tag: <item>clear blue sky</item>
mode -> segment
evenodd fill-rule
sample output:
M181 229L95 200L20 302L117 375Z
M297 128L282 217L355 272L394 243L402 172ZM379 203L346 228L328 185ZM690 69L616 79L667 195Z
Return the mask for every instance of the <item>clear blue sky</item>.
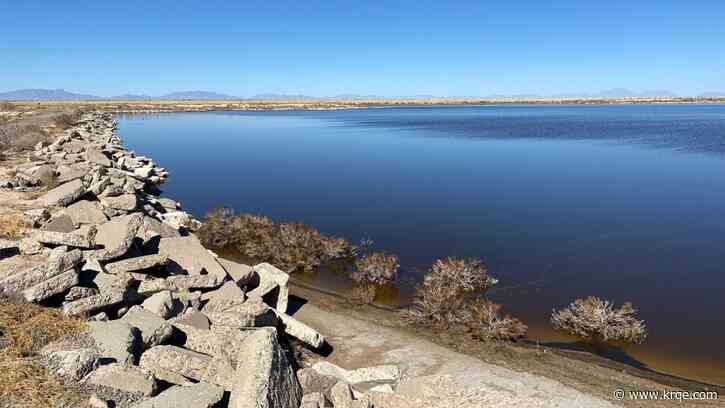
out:
M70 91L108 96L126 92L154 94L196 89L246 96L261 93L332 95L347 93L393 96L427 94L446 96L530 93L545 94L599 91L606 88L667 89L682 95L725 90L725 1L721 0L493 1L272 1L114 1L0 0L0 91L22 88L64 88Z

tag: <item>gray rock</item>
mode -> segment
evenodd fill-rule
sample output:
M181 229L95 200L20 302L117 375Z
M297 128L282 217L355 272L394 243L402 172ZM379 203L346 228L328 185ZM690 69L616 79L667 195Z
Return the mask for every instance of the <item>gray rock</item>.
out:
M61 213L55 216L46 224L41 227L41 230L45 231L49 231L67 233L73 232L76 228L70 216Z
M197 237L190 235L190 236L174 238L162 238L159 243L158 253L168 256L168 258L174 262L168 266L169 273L180 274L184 271L190 275L194 276L201 275L214 277L219 280L218 284L221 284L227 276L226 272L206 248L203 247Z
M133 306L126 312L120 320L123 321L140 330L142 342L144 349L148 349L157 345L161 344L170 338L173 333L173 326L159 316L151 312L144 309L140 306Z
M218 276L210 275L196 275L192 276L184 275L178 275L176 276L171 276L165 279L153 279L142 281L138 289L138 293L142 295L148 295L163 291L181 291L197 289L209 289L218 287L223 283L224 279Z
M230 362L233 367L236 367L238 358L242 350L240 348L247 336L251 333L250 331L232 330L222 333L205 329L196 328L175 321L174 327L183 334L184 341L183 348L216 357L221 357Z
M168 319L182 313L186 307L181 300L172 296L171 291L161 291L148 298L143 302L142 307L146 310L164 319Z
M83 298L63 305L63 312L68 315L73 316L87 315L98 311L102 309L117 305L124 301L125 293L121 291L116 292L107 292Z
M88 322L89 333L101 351L103 358L109 358L119 363L131 364L135 364L137 354L139 350L140 336L139 330L126 322L115 320L117 321L99 322Z
M95 370L89 377L87 381L88 383L112 388L131 393L137 393L146 396L151 396L155 394L158 388L156 379L152 372L144 368L125 364L114 363L108 365L102 366Z
M210 330L211 326L207 316L201 312L197 310L190 308L181 316L173 321L174 324L182 325L191 327L195 329L204 330Z
M96 230L95 226L92 226L88 229L86 234L78 233L69 233L49 231L36 231L32 236L33 239L43 244L56 245L62 245L79 248L90 249L95 247L95 242Z
M69 302L84 298L91 296L97 295L99 293L98 289L85 287L76 286L71 288L65 297L64 300Z
M92 163L105 167L111 167L112 163L100 150L93 148L87 148L85 154L85 160Z
M194 231L198 229L202 225L199 221L195 219L189 214L183 211L169 211L160 215L163 222L177 229L186 229Z
M85 200L81 200L67 207L64 211L65 215L69 216L75 226L83 224L101 224L106 222L107 218L102 211L100 206L97 202Z
M213 312L222 312L235 306L243 304L246 298L244 292L235 282L230 281L223 284L220 288L205 294L204 295L208 300L203 309L206 313Z
M52 352L47 356L48 360L48 366L57 374L73 381L79 381L96 368L98 364L99 354L91 348L82 348L74 350L61 350Z
M330 398L335 408L352 408L354 400L352 390L350 387L350 385L342 381L340 381L331 388L330 394Z
M86 170L78 168L65 166L59 166L58 171L59 175L57 181L60 183L67 183L75 181L80 181L87 174Z
M145 244L155 238L164 238L181 237L180 233L172 227L154 218L148 216L144 216L142 225L137 233L137 237L141 239Z
M45 281L24 290L22 293L26 301L31 302L38 302L44 300L62 292L78 284L79 280L77 271L74 269L70 269Z
M229 404L229 408L246 408L250 407L263 408L288 408L299 407L302 395L302 391L292 368L278 343L276 329L267 328L253 331L243 342L236 372L237 373Z
M181 208L180 204L174 200L167 198L160 197L156 199L160 205L166 209L177 210Z
M326 398L322 393L318 392L306 394L302 396L300 408L326 408Z
M3 250L17 248L20 246L19 242L14 240L0 239L0 250Z
M302 322L282 312L275 311L282 323L285 333L300 340L309 345L315 348L320 348L325 343L325 339L323 335L314 329Z
M29 269L14 274L0 280L0 291L7 294L18 293L33 286L41 283L75 267L82 261L82 256L81 251L77 250L66 253L57 249L51 256L47 263L35 266Z
M98 232L96 236L96 244L103 245L104 249L99 251L94 257L101 261L109 261L121 257L128 251L132 244L137 232L141 225L143 219L141 214L134 214L118 217L98 226Z
M131 408L211 408L221 401L224 394L224 389L215 385L201 382L196 384L188 386L176 386L172 387L153 398L142 402Z
M108 177L102 177L97 181L91 184L88 190L97 196L100 196L104 191L110 184L110 178Z
M81 197L86 191L84 186L81 180L77 179L61 185L51 190L39 199L42 204L49 207L54 206L67 206L71 204Z
M41 253L44 247L37 241L33 239L29 238L25 238L20 241L19 248L20 253L26 255L35 255ZM0 242L0 248L2 248L2 244Z
M256 274L251 266L235 262L220 258L217 258L218 261L235 283L236 282L239 286L244 286L255 278Z
M162 345L151 348L143 353L140 360L140 366L150 370L158 378L173 383L178 383L180 376L186 378L198 381L202 379L212 358L211 356L174 346L168 345Z
M102 206L118 210L128 211L132 211L136 209L138 204L137 198L135 194L123 194L116 197L103 197L100 202Z
M330 391L335 384L340 381L338 378L328 375L322 374L311 368L304 368L297 371L296 374L304 394L313 393L321 393L329 397L330 395Z
M323 375L331 376L351 384L378 382L395 382L400 379L401 374L399 368L394 365L384 365L371 367L367 367L354 370L347 370L326 361L321 361L314 364L311 368Z
M209 362L203 375L201 380L205 382L221 386L227 391L231 391L236 377L235 370L228 358L215 356Z
M143 256L125 259L104 265L108 273L113 274L132 272L137 272L156 267L166 265L168 262L168 257L164 255L146 255L148 256Z
M270 264L266 263L262 263L254 266L254 270L259 277L259 286L249 293L250 297L255 295L266 299L273 296L270 306L283 313L287 311L289 287L288 287L289 275Z
M257 298L250 298L248 301L241 305L229 309L223 312L207 313L206 314L213 325L224 326L234 328L245 328L271 326L276 326L278 322L277 316L272 309L263 303Z

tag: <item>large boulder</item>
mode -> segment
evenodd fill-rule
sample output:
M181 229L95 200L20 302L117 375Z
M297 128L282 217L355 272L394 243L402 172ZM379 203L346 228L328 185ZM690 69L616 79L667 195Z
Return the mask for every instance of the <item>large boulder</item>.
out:
M64 211L65 214L70 217L74 225L77 226L83 224L100 224L105 223L108 219L101 209L99 204L95 201L81 200L67 207Z
M187 379L206 382L222 386L230 391L235 379L235 372L230 360L223 356L211 356L174 346L158 346L148 350L142 355L140 365L150 370L159 378L165 381L181 385L185 384Z
M86 191L85 187L80 179L76 179L53 189L48 192L38 200L44 205L49 207L54 206L68 206L80 198Z
M212 312L222 312L235 306L242 305L245 301L245 293L234 281L228 281L219 288L203 295L202 300L207 300L207 302L204 306L203 310L207 313Z
M229 404L229 408L299 408L302 396L302 391L292 368L278 342L276 330L271 327L254 331L243 342L238 360L237 373Z
M49 298L71 288L79 283L78 272L73 268L69 270L31 287L23 291L22 294L26 301L31 302L38 302Z
M49 369L59 375L73 381L79 381L96 368L98 364L99 354L91 348L81 348L73 350L59 350L51 352L47 356L47 360Z
M176 386L172 387L153 398L142 402L131 408L211 408L216 406L222 399L224 395L224 389L215 385L201 382L188 386Z
M282 312L275 311L281 322L285 333L302 341L312 347L319 348L325 343L325 339L323 335L316 330L302 322Z
M123 321L140 330L143 348L147 349L163 343L173 335L173 327L167 322L159 316L151 312L144 309L140 306L132 306L120 320Z
M113 363L98 368L90 375L87 381L91 384L112 388L131 393L137 393L146 396L153 396L157 391L158 387L156 379L152 372L141 367L118 363Z
M92 163L105 167L111 167L112 163L101 151L95 148L88 147L85 152L85 160Z
M168 319L184 312L186 305L179 298L175 296L169 291L161 291L149 297L143 302L142 307L146 310L159 316L164 319Z
M62 247L53 250L47 263L41 264L9 276L4 279L0 280L0 292L8 294L19 293L26 289L39 284L63 273L77 266L82 260L82 254L80 250L74 250L66 253Z
M222 258L218 258L218 261L235 283L241 287L253 280L256 274L251 266L227 260Z
M72 233L49 231L37 231L34 233L32 238L36 241L44 244L55 245L60 245L78 248L91 249L95 247L95 239L97 231L95 226L91 226L83 231Z
M131 258L126 259L107 264L105 266L106 271L111 274L134 272L138 273L148 269L159 267L167 264L168 260L167 256L159 254L149 255Z
M167 256L172 261L167 268L171 273L178 274L186 273L193 276L201 275L214 277L220 285L227 277L226 272L216 260L194 235L189 236L172 238L162 238L159 243L158 249L158 253Z
M224 326L234 328L245 328L271 326L276 326L278 322L278 318L273 310L258 298L251 298L242 305L235 306L222 312L212 312L206 314L213 325Z
M88 322L89 333L101 351L103 358L110 359L119 363L134 364L140 348L140 333L138 329L125 322L116 320L117 321L99 322Z
M137 213L118 217L98 226L98 231L96 237L96 243L105 247L97 252L94 257L101 261L109 261L121 257L128 251L132 244L138 230L142 223L143 217L140 213Z
M254 271L258 276L259 286L250 292L248 296L257 296L261 297L277 310L283 313L287 311L289 287L288 287L289 275L281 270L268 263L262 263L254 266Z

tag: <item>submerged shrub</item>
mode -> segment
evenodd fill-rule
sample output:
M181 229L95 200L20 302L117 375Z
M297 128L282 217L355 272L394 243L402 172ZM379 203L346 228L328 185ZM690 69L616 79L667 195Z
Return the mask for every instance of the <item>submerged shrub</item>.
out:
M204 244L214 248L232 249L245 256L261 262L268 262L289 272L300 270L310 271L326 261L352 255L352 246L343 239L325 236L315 229L299 222L277 224L265 216L249 214L235 214L232 210L225 208L211 210L204 218L204 225L196 232Z
M499 312L502 306L486 299L476 299L469 304L470 318L469 324L475 336L485 341L497 340L499 341L516 340L522 337L526 334L528 327L519 320L508 315L501 317Z
M487 268L480 259L462 259L451 257L435 261L430 270L426 275L422 284L417 288L415 298L411 307L403 312L403 319L412 324L430 325L442 328L446 328L471 322L471 311L467 304L466 294L487 289L495 285L497 280L489 276Z
M636 310L629 301L625 303L618 309L609 301L592 296L585 299L577 299L567 307L559 311L553 310L551 320L554 328L578 337L585 340L600 343L614 342L619 341L640 344L646 339L646 327L644 321L636 319Z
M391 254L387 254L383 252L377 252L366 254L356 260L355 264L356 270L350 275L355 282L362 284L383 285L394 281L397 277L397 273L399 266L399 261L397 256Z
M355 268L350 275L356 285L351 294L352 299L363 304L369 304L373 302L379 287L391 283L397 279L397 273L399 266L399 261L397 256L380 252L366 253L355 261Z

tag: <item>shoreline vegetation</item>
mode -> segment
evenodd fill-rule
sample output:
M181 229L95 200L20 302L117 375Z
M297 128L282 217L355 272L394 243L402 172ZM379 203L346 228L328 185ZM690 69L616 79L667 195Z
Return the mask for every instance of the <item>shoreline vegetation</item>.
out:
M153 201L154 193L147 193L154 185L162 183L167 174L165 169L159 168L148 158L138 157L138 169L150 167L155 171L144 175L138 173L123 173L125 185L114 190L113 182L105 183L103 191L110 193L105 196L99 191L100 204L109 218L133 224L136 207L126 211L125 203L115 198L130 195L146 197L145 206L140 211L159 214L162 224L178 225L177 230L196 233L207 248L234 248L245 256L260 261L267 261L289 272L294 280L294 271L315 269L325 262L338 259L348 259L350 268L350 278L358 283L359 293L351 295L347 302L353 309L364 310L374 303L375 291L380 286L394 283L400 263L395 255L371 251L372 241L353 245L343 239L325 236L315 229L300 223L276 223L267 217L245 214L235 214L229 210L219 209L209 213L202 224L186 217L182 220L164 217L165 213L180 213L178 203L158 197ZM459 336L465 337L464 344L489 344L516 348L508 342L525 336L526 325L518 319L499 313L501 306L485 299L485 290L498 282L489 275L486 266L476 259L445 258L435 262L417 291L413 306L395 314L393 319L411 330L439 340ZM109 147L112 143L119 149L112 160L126 160L127 156L115 134L115 124L107 124L107 117L82 115L74 103L50 105L40 103L43 109L53 110L62 105L63 114L56 114L43 126L21 123L26 118L22 115L22 109L32 109L33 105L13 104L12 110L21 114L4 118L4 125L16 125L11 136L6 132L0 141L3 152L12 152L6 157L0 157L0 170L6 160L13 160L12 154L36 152L46 153L55 152L48 145L69 151L76 148L78 143L62 135L84 117L89 132L75 137L96 139L96 126ZM635 311L628 303L618 309L608 302L595 298L574 300L568 308L553 312L552 321L556 327L600 346L611 340L641 342L646 334L644 323L634 317ZM28 223L13 223L10 229L0 231L0 241L7 240L8 245L17 244L17 255L48 253L59 259L75 259L75 251L65 252L56 248L57 241L38 242L25 234L32 226ZM6 188L24 192L46 193L66 183L82 184L83 174L77 174L69 181L63 173L43 176L37 168L31 168L38 174L27 175L27 169L17 162L12 162L20 171L15 172ZM669 385L691 390L713 389L722 390L721 387L652 372L645 378ZM72 240L62 245L89 247L85 242L96 240L96 228L81 228L76 232L59 232L64 239ZM77 155L80 163L110 163L107 153L93 156L89 153L63 153L63 161L70 155ZM78 303L103 295L79 285L76 272L70 274L77 279L67 288L72 292L78 288L88 289L71 303ZM125 298L120 303L115 301L107 311L109 315L121 318L135 302ZM170 110L203 106L201 109L216 110L213 106L195 101L196 105L170 103L157 105ZM32 356L13 356L13 364L34 364L29 358L37 358L35 346ZM103 111L110 111L121 106L92 101L93 106ZM107 250L97 253L107 270L114 263L104 264L111 259ZM32 140L13 146L21 135L33 133ZM25 297L36 298L35 288L42 283L22 292ZM217 281L213 285L206 287L203 296L225 289L216 289ZM594 355L583 360L602 365L603 358ZM23 215L3 211L2 215L12 220ZM209 280L213 276L201 274L194 284ZM289 109L327 109L316 105L303 105L307 108L294 107ZM149 282L174 278L168 276L160 279L142 280L139 289ZM147 258L154 261L153 269L166 265L155 258ZM647 370L634 367L630 374L641 375ZM117 260L122 255L114 254L115 262L121 264L134 258ZM70 294L66 290L48 295L48 300L57 295ZM5 320L15 319L17 307L7 307L15 313ZM161 237L168 232L163 228L156 226ZM280 303L281 289L272 302ZM0 327L0 351L3 347L2 327ZM537 353L550 349L536 346ZM73 265L77 267L82 260L79 256ZM149 180L144 184L135 183L138 179ZM152 246L144 244L141 249L146 250ZM134 279L139 279L138 271L134 271ZM255 105L257 109L270 109L260 107L268 105ZM76 270L70 269L58 277ZM603 366L617 365L604 362ZM4 104L5 109L11 109L10 105ZM57 289L42 287L53 292ZM725 102L724 98L713 103ZM135 231L142 231L137 224ZM106 307L92 310L98 312ZM27 114L31 118L37 113ZM156 180L152 174L160 175ZM156 256L145 255L140 258Z
M620 97L604 98L600 97L584 98L461 98L399 99L395 98L367 99L326 99L252 100L254 99L228 100L84 100L62 101L0 101L7 106L12 105L17 109L25 110L42 109L96 109L116 113L145 113L182 112L266 110L327 110L384 107L395 106L470 105L515 105L520 104L549 105L644 104L725 104L725 95L716 97Z

